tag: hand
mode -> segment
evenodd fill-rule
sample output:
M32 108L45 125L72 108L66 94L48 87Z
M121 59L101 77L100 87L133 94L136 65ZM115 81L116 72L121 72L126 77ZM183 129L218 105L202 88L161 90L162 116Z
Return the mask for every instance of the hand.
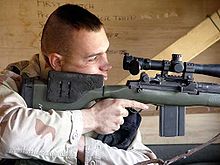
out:
M124 122L124 117L128 116L128 112L126 108L128 107L136 109L141 109L145 110L148 109L148 105L133 100L119 99L105 99L98 102L89 109L83 110L82 111L83 116L84 120L84 132L92 131L92 130L100 134L109 134L114 132L120 128L120 127Z

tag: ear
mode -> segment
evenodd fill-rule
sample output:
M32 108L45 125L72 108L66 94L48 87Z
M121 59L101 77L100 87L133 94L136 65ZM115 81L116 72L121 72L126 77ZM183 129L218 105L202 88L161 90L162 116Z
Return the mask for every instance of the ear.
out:
M56 71L61 71L62 63L62 56L56 53L52 53L48 55L48 57L51 67Z

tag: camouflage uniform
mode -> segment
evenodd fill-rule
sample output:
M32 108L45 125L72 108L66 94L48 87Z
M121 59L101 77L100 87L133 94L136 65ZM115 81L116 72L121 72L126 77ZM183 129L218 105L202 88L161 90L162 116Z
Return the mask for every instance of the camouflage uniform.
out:
M77 146L83 130L83 124L82 115L80 110L76 110L56 111L52 109L48 111L44 111L37 109L28 108L22 97L18 94L21 82L21 74L25 73L31 77L39 76L42 79L46 79L48 71L51 69L44 61L41 56L37 54L29 61L23 61L9 65L0 75L0 147L0 158L15 159L37 159L60 164L77 164ZM110 147L99 140L94 139L96 133L92 132L85 136L85 164L98 164L102 165L117 164L133 164L156 156L148 150L148 148L141 143L141 138L139 132L127 151L115 148L116 147ZM13 72L8 70L13 70Z

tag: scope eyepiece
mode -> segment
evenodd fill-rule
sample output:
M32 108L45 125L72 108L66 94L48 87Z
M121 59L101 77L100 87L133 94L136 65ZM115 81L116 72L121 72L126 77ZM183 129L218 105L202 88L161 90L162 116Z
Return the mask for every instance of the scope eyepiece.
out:
M134 57L129 55L130 54L125 54L123 62L123 69L125 70L129 70L129 71L132 75L136 75L140 72L141 68L140 59L138 59Z

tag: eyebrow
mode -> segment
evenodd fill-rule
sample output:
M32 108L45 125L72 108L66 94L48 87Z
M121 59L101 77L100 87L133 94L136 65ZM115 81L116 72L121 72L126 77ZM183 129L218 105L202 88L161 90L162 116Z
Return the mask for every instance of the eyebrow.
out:
M101 52L88 55L86 58L88 58L101 55L102 54L108 52L109 48L108 46L108 48L105 52Z
M100 52L98 53L92 54L87 56L86 58L88 58L100 55L104 52Z

